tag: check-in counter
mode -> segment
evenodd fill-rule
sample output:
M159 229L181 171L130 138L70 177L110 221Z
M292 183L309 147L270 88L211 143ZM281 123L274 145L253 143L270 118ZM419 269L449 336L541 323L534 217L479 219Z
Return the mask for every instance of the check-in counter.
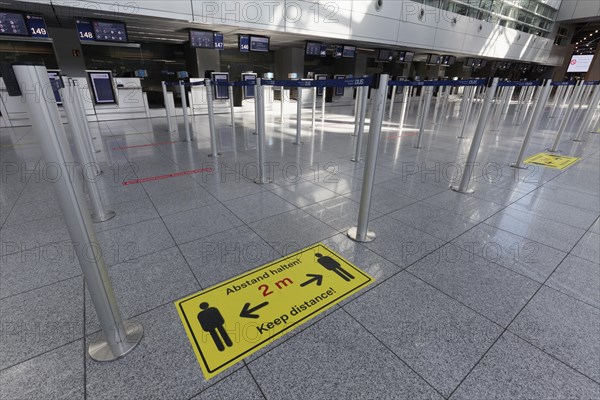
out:
M188 92L188 104L191 110L192 115L208 115L208 109L206 93L206 88L203 84L197 86L191 86L190 92ZM213 106L214 114L226 114L230 113L230 102L234 99L215 99L213 95ZM201 78L190 78L190 83L198 82L202 82L205 80ZM177 108L177 114L182 116L182 110Z

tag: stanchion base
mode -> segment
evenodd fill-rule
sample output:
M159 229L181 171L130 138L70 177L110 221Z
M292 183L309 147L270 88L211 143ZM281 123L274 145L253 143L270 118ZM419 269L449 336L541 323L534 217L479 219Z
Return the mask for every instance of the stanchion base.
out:
M188 140L186 139L181 141L184 142L191 142L194 140L192 139Z
M257 132L254 132L251 134L256 135L257 135Z
M361 162L363 159L362 158L360 159L352 158L351 161L354 162Z
M570 139L574 142L585 142L585 140L579 139Z
M528 166L514 163L510 163L512 164L509 164L509 167L517 169L528 169Z
M560 150L553 150L549 148L547 148L546 151L550 153L562 153L562 151Z
M467 139L466 137L462 136L458 136L457 139L462 139L460 140Z
M171 134L176 133L178 132L175 130L168 130L167 133Z
M99 223L107 221L115 217L116 216L116 212L112 210L107 210L105 214L103 215L97 216L96 214L92 214L91 217L93 223Z
M99 153L102 151L99 149L94 151L95 153Z
M88 351L89 356L95 361L100 362L105 362L112 361L124 356L136 347L143 337L143 329L142 325L134 321L124 321L124 327L126 335L125 341L118 346L118 350L112 349L106 340L104 334L97 340L89 344Z
M366 237L361 240L357 238L357 227L351 227L347 232L347 236L354 241L366 243L374 241L376 239L376 235L374 231L367 230Z
M471 194L475 192L473 189L469 189L465 191L461 191L460 192L459 187L454 186L450 186L450 189L455 192L463 194Z
M293 142L294 145L300 145L304 144L304 142Z
M421 149L424 147L422 146L413 146L413 148L417 149Z
M266 184L274 182L271 180L265 180L264 182L259 179L255 179L254 182L254 183L259 184Z

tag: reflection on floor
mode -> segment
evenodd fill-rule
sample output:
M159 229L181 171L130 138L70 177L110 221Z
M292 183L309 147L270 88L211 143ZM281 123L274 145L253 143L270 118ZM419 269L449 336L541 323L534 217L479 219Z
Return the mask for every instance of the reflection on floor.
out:
M194 117L195 141L190 144L166 133L165 119L91 123L105 173L99 182L106 201L118 214L113 220L95 225L123 316L142 322L146 333L139 347L122 359L105 365L91 361L85 350L87 342L98 336L99 328L50 180L50 167L38 163L41 156L35 133L29 128L3 128L0 137L2 172L0 191L1 259L0 302L0 399L214 399L466 399L565 398L596 399L600 397L600 296L599 235L600 191L598 134L589 134L582 144L569 140L582 117L576 115L560 146L565 155L582 157L581 161L563 171L532 166L524 171L507 167L516 157L527 124L513 125L512 112L485 133L470 196L447 190L461 175L480 105L475 106L464 140L457 139L462 123L458 116L459 103L450 104L446 118L438 110L436 124L428 124L421 149L414 149L417 104L413 101L404 131L398 131L399 105L383 129L369 226L378 234L376 241L365 245L352 242L343 233L357 221L364 164L350 162L354 147L352 107L330 107L312 131L309 108L303 122L303 145L295 146L295 104L288 104L289 118L279 121L278 103L267 114L266 156L273 184L256 185L256 142L252 106L237 115L234 135L226 115L216 116L221 154L217 160L208 157L210 146L206 116ZM321 240L377 279L373 285L211 380L205 382L172 301ZM561 119L548 117L548 109L526 155L536 154L551 145ZM124 186L121 182L208 167L214 170Z

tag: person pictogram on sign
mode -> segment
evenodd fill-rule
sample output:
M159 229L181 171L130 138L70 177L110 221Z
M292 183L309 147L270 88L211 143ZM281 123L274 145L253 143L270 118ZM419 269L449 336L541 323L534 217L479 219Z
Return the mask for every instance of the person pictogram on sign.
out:
M202 302L199 307L204 311L200 311L197 316L199 323L204 331L209 332L216 346L219 351L224 351L225 348L223 342L229 347L233 345L231 340L224 328L224 318L216 307L209 307L208 302Z
M346 281L350 281L355 277L342 268L340 264L332 258L328 256L324 256L320 253L316 253L315 255L318 259L319 264L320 264L328 270L334 272L340 276L340 277Z

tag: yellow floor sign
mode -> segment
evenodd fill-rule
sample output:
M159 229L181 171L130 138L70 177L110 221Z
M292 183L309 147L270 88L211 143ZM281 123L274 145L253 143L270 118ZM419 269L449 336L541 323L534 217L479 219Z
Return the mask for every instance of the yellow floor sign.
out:
M524 160L524 164L530 164L539 165L555 169L563 170L579 161L581 158L574 157L562 156L554 154L542 153L537 154L533 155Z
M283 335L373 282L371 277L323 245L317 244L298 252L175 302L178 312L206 379L211 378Z

